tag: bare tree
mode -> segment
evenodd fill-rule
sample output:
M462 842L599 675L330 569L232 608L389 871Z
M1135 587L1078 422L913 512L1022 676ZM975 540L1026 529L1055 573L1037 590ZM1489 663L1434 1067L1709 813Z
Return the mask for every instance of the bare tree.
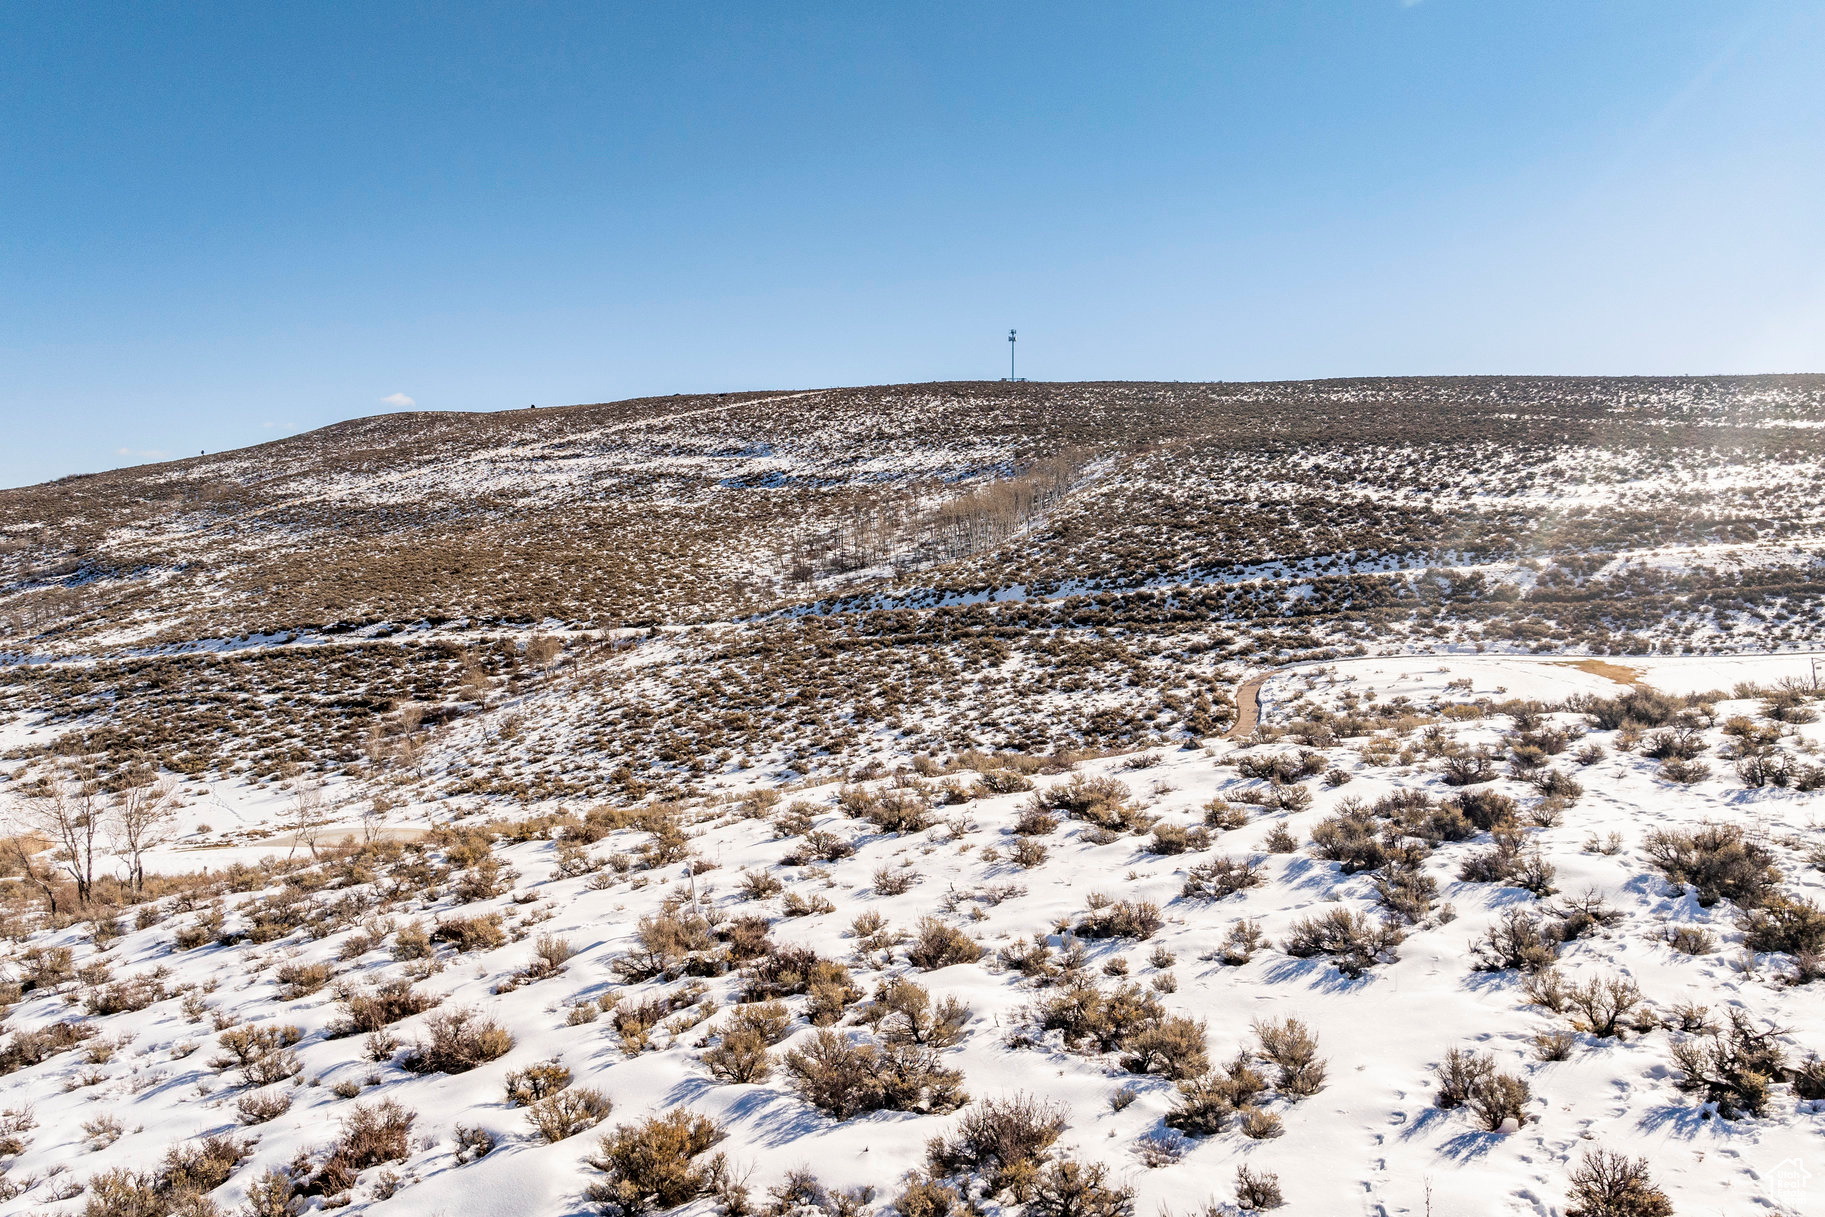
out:
M363 809L361 817L364 844L372 845L385 830L388 814L396 805L396 801L389 795L381 793L375 795L367 808Z
M178 784L175 778L144 775L115 795L107 817L110 840L115 853L127 863L129 880L135 893L142 892L144 885L143 857L145 852L167 842L172 838L177 816L176 795Z
M55 775L34 788L29 789L17 800L19 825L26 833L49 842L54 866L69 876L76 888L78 903L87 905L92 895L96 865L104 849L105 801L98 781L91 770L76 770Z
M296 849L300 843L308 847L313 858L317 857L317 839L321 835L323 802L321 787L301 783L294 788L288 805L282 816L281 823L291 833L291 847L288 858L295 854Z
M39 833L36 817L28 808L26 797L21 794L9 792L0 796L0 853L17 868L26 882L38 889L45 899L49 914L54 917L58 912L58 893L54 870L47 869L41 862L39 855L48 847L49 841Z
M370 723L362 744L363 753L372 768L379 770L387 768L395 758L395 750L380 722L375 721Z

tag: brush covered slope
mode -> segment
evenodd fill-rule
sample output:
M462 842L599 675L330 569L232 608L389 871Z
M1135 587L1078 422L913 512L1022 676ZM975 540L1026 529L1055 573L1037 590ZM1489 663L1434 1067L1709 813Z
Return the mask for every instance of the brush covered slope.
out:
M173 771L206 779L271 780L291 765L335 774L534 688L556 645L572 660L563 695L511 724L511 747L464 737L447 791L513 797L706 794L719 773L842 774L871 749L1122 747L1222 730L1244 669L1303 658L1448 647L1634 654L1807 648L1825 611L1825 533L1815 487L1825 473L1825 377L1666 380L1511 378L1212 385L952 384L672 399L483 415L395 414L231 453L0 493L0 715L41 744L53 733L90 756L155 755Z
M1825 1129L1825 852L1821 699L1806 652L1820 639L1825 378L1455 379L1260 385L935 385L667 399L487 415L390 415L239 452L0 493L0 792L8 946L0 972L0 1213L491 1213L1094 1214L1248 1211L1523 1214L1806 1211L1825 1191L1807 1166Z
M10 1213L295 1212L315 1204L420 1213L624 1213L688 1202L698 1212L951 1212L967 1201L1012 1213L1196 1212L1283 1195L1293 1212L1570 1212L1587 1152L1648 1165L1648 1187L1688 1212L1807 1211L1799 1178L1824 1122L1825 855L1815 817L1825 777L1810 700L1750 689L1692 697L1642 689L1555 707L1428 671L1352 675L1344 664L1283 678L1277 707L1297 736L1096 761L977 754L879 779L682 806L594 807L511 821L466 815L413 842L377 841L151 883L139 905L20 935L4 1052ZM1742 774L1785 769L1785 786L1723 778L1733 755ZM1365 714L1380 729L1339 741L1324 734Z

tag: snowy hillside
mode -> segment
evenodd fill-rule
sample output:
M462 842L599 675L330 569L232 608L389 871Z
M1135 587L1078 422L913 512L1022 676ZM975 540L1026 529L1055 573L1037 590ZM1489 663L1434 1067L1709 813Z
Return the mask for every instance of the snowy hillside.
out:
M1272 385L936 385L680 398L478 416L390 415L251 450L0 493L0 886L8 940L0 959L0 1212L132 1217L330 1210L407 1214L750 1213L1098 1217L1270 1207L1296 1213L1618 1215L1825 1212L1825 723L1824 378L1698 380L1463 379Z

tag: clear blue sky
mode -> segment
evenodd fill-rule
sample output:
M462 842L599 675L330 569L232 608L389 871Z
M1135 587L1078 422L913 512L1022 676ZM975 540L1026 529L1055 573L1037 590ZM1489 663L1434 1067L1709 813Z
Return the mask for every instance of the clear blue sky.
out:
M10 0L0 23L0 486L258 441L411 400L424 409L487 409L662 393L1001 376L1009 326L1021 329L1022 370L1037 378L1230 379L1473 372L1649 373L1825 370L1825 5L1813 0L1365 0L1042 3L158 4Z

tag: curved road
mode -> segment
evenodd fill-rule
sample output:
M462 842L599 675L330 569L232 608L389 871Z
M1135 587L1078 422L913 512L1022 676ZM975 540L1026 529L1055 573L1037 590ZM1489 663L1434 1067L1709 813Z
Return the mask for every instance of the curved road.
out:
M1264 682L1282 670L1276 670L1249 678L1238 688L1236 696L1237 717L1235 722L1222 738L1229 739L1241 738L1254 733L1259 721L1259 695Z

